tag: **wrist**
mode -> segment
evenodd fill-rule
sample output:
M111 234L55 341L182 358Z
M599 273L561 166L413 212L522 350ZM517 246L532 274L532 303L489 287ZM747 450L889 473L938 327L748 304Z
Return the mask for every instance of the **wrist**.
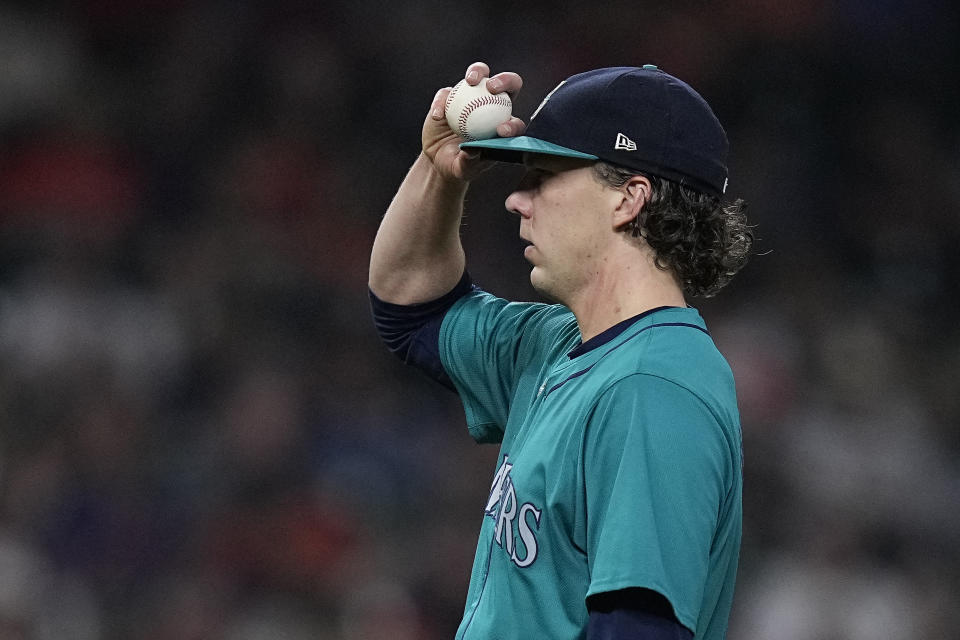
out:
M445 198L462 200L469 186L469 181L449 174L440 169L431 157L422 151L417 161L423 168L424 174L423 184L426 189L437 192Z

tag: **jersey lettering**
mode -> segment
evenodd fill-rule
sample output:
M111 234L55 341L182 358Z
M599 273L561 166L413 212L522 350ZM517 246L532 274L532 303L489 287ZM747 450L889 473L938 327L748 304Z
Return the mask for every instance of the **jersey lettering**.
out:
M507 455L495 475L484 514L496 522L493 541L505 551L516 566L522 568L529 567L536 560L538 549L536 533L539 529L542 511L530 502L519 505L515 486L510 473L513 467Z
M522 542L526 549L526 554L523 559L519 558L515 549L511 553L511 559L518 567L523 568L530 566L537 557L537 541L527 518L528 514L533 514L534 522L538 530L542 511L530 503L526 503L520 510L518 532Z

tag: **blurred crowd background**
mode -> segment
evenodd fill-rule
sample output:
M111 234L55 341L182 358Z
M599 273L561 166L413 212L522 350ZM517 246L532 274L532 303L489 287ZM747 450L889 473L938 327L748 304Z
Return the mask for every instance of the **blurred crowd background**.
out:
M730 637L735 640L892 640L960 637L960 330L957 319L960 267L960 13L952 2L810 1L479 3L341 1L38 0L0 3L0 639L446 640L458 623L497 449L472 443L457 399L383 350L369 320L365 266L378 221L419 148L419 128L436 88L455 83L474 59L520 72L527 82L514 111L524 119L559 80L592 67L653 63L691 83L712 102L731 139L731 196L748 199L759 242L748 268L715 299L695 300L737 375L746 455L745 538ZM471 190L464 232L471 274L486 289L513 299L533 299L515 223L502 207L519 170L505 166L486 173Z

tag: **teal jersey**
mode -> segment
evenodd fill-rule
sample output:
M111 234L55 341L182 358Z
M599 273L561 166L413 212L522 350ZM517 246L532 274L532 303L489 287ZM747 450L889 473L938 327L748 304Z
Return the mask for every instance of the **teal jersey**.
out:
M742 449L733 378L729 366L716 348L698 312L691 308L665 308L638 317L606 343L602 335L580 348L580 334L573 314L563 306L508 302L478 290L461 298L446 314L440 332L440 359L463 400L469 431L480 442L501 442L501 449L484 515L463 618L456 639L585 639L588 616L586 597L632 587L652 589L668 598L680 623L694 631L697 639L719 640L725 636L732 600L741 536Z

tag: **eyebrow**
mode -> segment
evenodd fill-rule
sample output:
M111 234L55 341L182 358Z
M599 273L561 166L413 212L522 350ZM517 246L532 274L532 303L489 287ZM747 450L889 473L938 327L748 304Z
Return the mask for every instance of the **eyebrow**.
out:
M545 153L529 152L523 152L522 165L529 170L533 169L551 172L565 171L583 166L588 166L594 162L584 160L578 162L579 159Z
M538 154L530 152L524 152L522 165L529 169L550 169L544 166L544 154Z

